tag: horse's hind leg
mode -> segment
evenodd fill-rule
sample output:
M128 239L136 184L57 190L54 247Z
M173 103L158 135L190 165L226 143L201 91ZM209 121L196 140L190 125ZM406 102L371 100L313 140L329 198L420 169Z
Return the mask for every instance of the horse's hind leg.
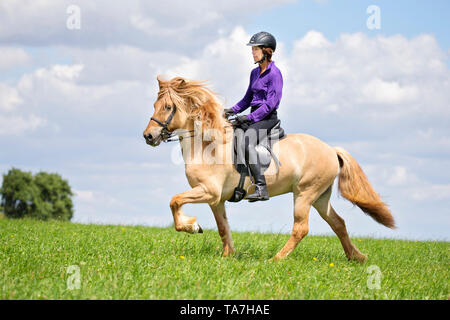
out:
M351 241L348 235L345 224L344 220L337 214L333 208L330 203L330 199L332 190L332 184L312 205L318 211L322 218L327 222L338 237L343 247L348 260L355 260L360 262L364 262L367 260L367 256L361 253L354 245Z
M309 216L310 206L311 206L309 201L307 201L307 197L302 196L294 192L294 224L292 233L288 241L285 245L276 255L273 259L278 260L282 259L288 256L295 248L298 244L307 234L309 230L308 220Z

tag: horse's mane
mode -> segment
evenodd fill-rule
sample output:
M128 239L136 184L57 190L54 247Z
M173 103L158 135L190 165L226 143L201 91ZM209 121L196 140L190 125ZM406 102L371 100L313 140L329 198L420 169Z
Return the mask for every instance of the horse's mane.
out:
M158 77L160 88L158 95L158 100L170 98L180 111L185 113L189 119L202 122L202 130L209 129L214 129L223 138L226 131L226 125L230 123L222 115L223 109L223 105L217 98L217 94L208 88L205 80L198 81L185 79L181 77L176 77L168 81L161 80L159 76Z

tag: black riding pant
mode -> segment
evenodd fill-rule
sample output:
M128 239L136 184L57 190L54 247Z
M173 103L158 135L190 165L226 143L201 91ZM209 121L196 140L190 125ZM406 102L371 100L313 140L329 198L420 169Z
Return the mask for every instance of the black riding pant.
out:
M258 163L257 160L257 154L255 148L259 143L266 139L269 132L275 126L278 121L277 113L275 109L274 111L263 119L257 122L250 124L248 128L245 131L244 137L245 145L245 156L247 163L254 164Z

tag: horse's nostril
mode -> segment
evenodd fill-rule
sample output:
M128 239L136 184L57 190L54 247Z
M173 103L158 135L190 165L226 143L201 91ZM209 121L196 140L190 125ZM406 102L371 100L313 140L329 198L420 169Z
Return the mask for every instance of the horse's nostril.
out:
M152 140L152 136L149 132L147 135L144 135L145 139L150 140Z

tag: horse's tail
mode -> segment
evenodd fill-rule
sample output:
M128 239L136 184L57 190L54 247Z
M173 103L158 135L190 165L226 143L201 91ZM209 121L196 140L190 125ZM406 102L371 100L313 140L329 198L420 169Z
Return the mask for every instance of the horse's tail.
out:
M339 176L338 187L340 194L345 198L354 204L380 224L390 228L395 229L394 219L390 211L373 188L356 160L346 151L343 148L335 147L340 166L341 167Z

